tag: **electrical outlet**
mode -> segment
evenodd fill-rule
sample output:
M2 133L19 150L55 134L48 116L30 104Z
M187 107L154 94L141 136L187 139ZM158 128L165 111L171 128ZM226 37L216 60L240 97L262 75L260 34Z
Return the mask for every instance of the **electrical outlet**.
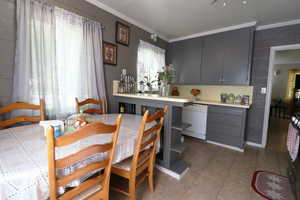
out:
M262 87L261 90L261 94L266 94L267 90L267 88L266 87Z

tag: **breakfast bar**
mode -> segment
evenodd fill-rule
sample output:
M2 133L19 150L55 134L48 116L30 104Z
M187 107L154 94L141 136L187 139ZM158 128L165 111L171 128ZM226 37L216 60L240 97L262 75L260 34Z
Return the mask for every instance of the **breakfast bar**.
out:
M145 109L151 110L167 106L168 110L168 113L165 119L164 128L161 138L161 149L157 160L158 168L170 175L178 179L179 179L186 173L189 168L188 164L181 159L181 155L185 149L185 145L181 140L181 132L190 125L182 123L181 112L183 107L192 104L192 100L187 98L177 97L162 97L158 95L150 94L114 94L114 98L116 98L119 103L124 103L133 105L135 111L130 111L130 113L134 113L139 115L142 114Z

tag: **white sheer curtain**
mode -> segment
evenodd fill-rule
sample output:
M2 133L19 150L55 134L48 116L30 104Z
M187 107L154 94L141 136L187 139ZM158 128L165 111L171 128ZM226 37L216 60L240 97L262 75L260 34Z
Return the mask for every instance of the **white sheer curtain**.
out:
M80 99L91 98L106 99L102 54L102 35L101 24L67 11L45 3L35 0L17 0L17 41L14 78L13 101L23 101L38 104L40 98L45 99L47 115L51 118L62 118L74 112L75 110L75 96Z
M137 81L138 83L143 80L146 75L148 77L150 81L157 80L157 72L160 72L165 65L165 50L146 42L140 40L139 47L138 46L137 67ZM157 89L157 81L153 86L154 89Z

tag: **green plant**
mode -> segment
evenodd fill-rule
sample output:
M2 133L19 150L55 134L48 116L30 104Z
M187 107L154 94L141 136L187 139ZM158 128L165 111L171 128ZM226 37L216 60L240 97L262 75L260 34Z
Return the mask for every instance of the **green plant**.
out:
M176 75L176 71L172 65L168 65L162 68L163 70L162 72L158 72L158 81L165 81L169 83L171 83L173 79L174 79Z

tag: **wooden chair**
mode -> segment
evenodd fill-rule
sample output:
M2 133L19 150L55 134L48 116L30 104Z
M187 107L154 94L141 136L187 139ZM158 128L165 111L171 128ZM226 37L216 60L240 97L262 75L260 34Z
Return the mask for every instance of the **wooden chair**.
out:
M117 175L129 180L129 191L127 192L117 187L112 186L112 189L128 196L130 200L136 200L136 187L145 180L146 177L148 177L149 187L151 192L154 191L153 174L156 156L158 139L160 138L160 134L164 121L164 117L167 111L167 107L157 112L150 116L149 115L149 111L145 112L139 131L139 135L135 149L133 157L132 157L112 166L112 174ZM156 120L160 120L157 124L146 130L145 131L146 125ZM140 174L141 177L138 181L137 178ZM142 173L146 171L147 169L146 173Z
M80 113L80 107L84 106L85 105L90 104L101 105L101 109L98 109L92 108L84 110L83 113L94 114L106 114L107 112L107 104L106 100L100 100L100 101L90 98L87 99L81 102L78 101L78 98L75 98L76 104L76 112L79 113Z
M47 130L48 160L48 171L50 187L50 200L54 200L59 199L63 200L68 199L100 199L105 200L109 199L109 187L111 171L112 161L121 123L122 117L120 114L115 125L108 125L101 123L91 123L72 133L58 138L54 138L53 128L49 127ZM76 153L60 159L56 160L55 155L55 148L72 144L82 139L95 135L100 135L102 134L112 134L112 141L109 143L92 145ZM78 169L74 172L61 178L56 178L56 172L57 168L63 168L71 165L90 156L102 152L107 152L106 158L100 161L91 163ZM57 194L57 188L62 186L62 187L79 178L96 170L100 170L104 168L104 173L91 178L83 182L78 186L66 192L58 197Z
M10 119L3 121L0 122L0 128L2 128L21 122L37 122L45 120L45 103L43 99L40 100L40 105L35 105L23 102L17 102L0 108L0 115L16 110L20 109L39 110L40 110L40 115L38 116L20 116L14 117Z

